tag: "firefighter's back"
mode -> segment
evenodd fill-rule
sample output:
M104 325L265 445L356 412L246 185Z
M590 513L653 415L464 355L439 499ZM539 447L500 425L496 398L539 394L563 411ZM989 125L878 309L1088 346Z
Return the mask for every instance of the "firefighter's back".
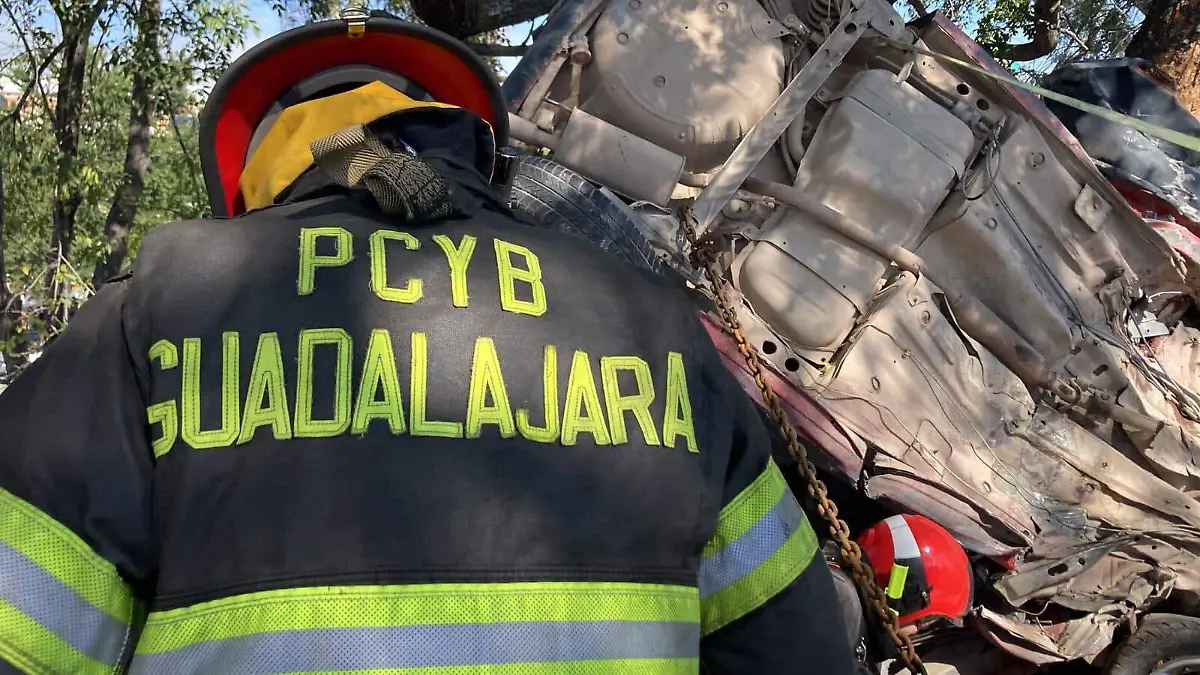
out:
M157 229L143 242L135 271L110 283L80 313L70 330L0 400L7 445L0 458L0 542L21 552L31 580L48 580L21 611L35 623L15 639L0 625L0 658L37 665L31 653L148 673L293 672L473 667L485 673L692 672L704 651L714 672L764 672L807 665L833 675L852 665L842 630L821 617L834 601L826 570L814 561L816 538L769 456L764 428L721 364L682 291L569 235L529 228L493 208L420 226L383 216L369 201L342 194L259 210L232 220L178 223ZM38 643L39 630L63 641ZM77 412L56 427L63 409Z
M147 235L132 274L109 285L120 289L121 329L150 420L152 531L143 534L155 560L140 566L152 588L150 612L132 665L135 672L267 672L532 663L556 660L694 667L701 632L697 584L701 549L713 534L721 504L736 426L725 393L713 389L716 361L684 295L663 280L613 259L573 236L528 227L494 210L423 226L406 226L363 201L343 195L264 209L232 220L173 223Z
M699 636L680 625L697 575L696 556L717 517L731 424L712 407L690 311L675 289L566 235L533 229L491 212L434 226L405 227L340 197L263 210L231 221L176 224L153 234L144 245L127 302L127 332L137 354L149 354L148 400L178 423L156 425L155 516L162 538L156 603L164 611L231 595L291 588L369 584L339 592L311 618L345 615L373 621L358 603L388 584L414 584L406 610L422 614L459 603L477 622L481 601L501 612L492 617L503 625L545 613L524 631L596 631L595 643L657 644L669 658L672 644L694 644ZM635 624L559 625L554 607L573 592L594 597L594 607L577 609L592 620L625 619L622 602L661 593L661 605ZM277 598L307 615L308 598L281 592ZM501 599L519 590L531 593L510 608ZM505 583L494 587L423 586L468 583Z

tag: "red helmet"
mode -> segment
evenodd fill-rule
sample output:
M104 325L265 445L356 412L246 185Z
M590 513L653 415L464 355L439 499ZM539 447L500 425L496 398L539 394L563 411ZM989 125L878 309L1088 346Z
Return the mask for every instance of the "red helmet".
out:
M246 210L238 184L250 154L277 117L289 106L379 81L414 100L439 102L470 111L490 125L497 148L506 144L508 125L507 112L499 86L489 67L466 45L436 30L377 13L303 25L263 41L237 59L218 79L200 117L200 152L203 176L214 216L234 216Z
M956 621L964 617L970 608L973 584L970 564L963 548L948 531L933 521L922 516L905 514L890 517L863 531L856 540L875 573L877 583L884 589L890 606L898 613L902 625L912 625L926 618L941 617Z

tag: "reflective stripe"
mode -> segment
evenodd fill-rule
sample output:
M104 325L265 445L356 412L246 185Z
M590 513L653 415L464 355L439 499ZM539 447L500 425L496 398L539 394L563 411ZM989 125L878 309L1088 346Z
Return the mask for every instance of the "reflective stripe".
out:
M703 631L706 635L749 613L782 590L804 571L815 555L817 546L815 534L775 464L769 461L764 472L721 511L715 535L705 548L700 568L699 587L702 604L701 614Z
M402 669L382 669L347 671L304 671L303 675L612 675L616 673L623 675L696 675L699 671L698 658L678 659L597 660L553 663L521 663Z
M699 604L695 588L641 584L538 583L325 587L252 593L149 616L130 672L134 673L281 672L486 666L508 664L560 664L563 670L551 668L543 672L577 672L571 664L619 660L638 673L655 674L695 670L699 651Z
M920 550L911 529L903 515L895 515L885 519L891 533L893 550L893 560L919 559L921 555Z
M106 614L90 604L71 589L6 543L0 541L0 598L52 633L79 652L101 663L112 665L118 664L128 629L126 624Z
M797 529L804 516L797 502L791 494L785 493L780 498L776 505L745 533L730 544L702 562L699 588L702 601L750 574L780 548Z
M121 662L134 606L133 596L112 565L98 556L76 535L41 511L5 490L0 489L0 655L33 671L92 672L110 672Z
M889 598L898 600L902 598L909 568L899 564L893 564L888 583L884 594Z
M542 622L524 623L434 625L386 628L315 629L269 633L198 644L179 650L136 658L130 673L265 673L431 667L626 659L695 658L699 642L699 624L679 622Z

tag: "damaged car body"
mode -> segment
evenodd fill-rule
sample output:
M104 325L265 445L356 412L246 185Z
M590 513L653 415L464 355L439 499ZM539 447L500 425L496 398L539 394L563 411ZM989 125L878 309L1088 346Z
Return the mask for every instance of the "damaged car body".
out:
M560 3L505 87L515 136L530 154L514 183L513 207L529 220L568 229L583 226L600 246L644 266L685 278L701 294L715 292L692 267L681 217L716 246L744 334L771 368L766 379L812 445L817 466L889 510L924 514L949 529L977 563L975 630L1000 649L1033 664L1099 659L1151 611L1200 616L1200 373L1200 318L1195 309L1200 259L1183 255L1134 211L1060 122L1034 96L998 78L956 66L938 54L1006 73L952 23L937 15L907 22L883 0L587 0ZM761 398L756 384L716 311L703 315L713 341L750 396Z

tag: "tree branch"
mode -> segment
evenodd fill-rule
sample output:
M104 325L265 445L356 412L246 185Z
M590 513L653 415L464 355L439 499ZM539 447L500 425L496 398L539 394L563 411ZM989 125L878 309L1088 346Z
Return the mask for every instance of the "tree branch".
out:
M408 0L416 16L428 25L460 39L530 20L547 13L557 4L555 0Z
M1033 11L1033 37L1030 42L1017 44L1002 44L995 47L992 54L995 58L1010 61L1032 61L1052 53L1060 39L1062 12L1061 0L1035 0Z
M925 17L929 15L929 10L922 0L907 0L908 4L914 9L919 17Z
M34 79L34 84L42 99L43 108L48 115L51 111L48 97L42 85L40 75L63 45L61 41L51 52L50 56L45 60ZM33 49L24 31L17 31L31 65L37 62ZM17 18L7 0L0 0L0 4L13 22L13 27L18 25ZM15 109L19 111L25 99L27 92L23 92L21 103Z
M1077 45L1086 53L1091 51L1087 43L1075 32L1066 26L1061 26L1060 31L1076 42Z
M200 203L207 202L207 193L200 182L201 169L188 147L183 137L175 112L177 108L169 94L165 97L171 110L170 121L173 132L185 160L188 164L191 177L197 198Z
M31 80L27 86L23 88L21 95L13 109L6 116L0 123L1 124L10 120L15 120L24 106L29 96L36 90L41 90L40 84L42 76L53 60L61 50L62 44L60 43L54 47L37 67L31 78ZM41 93L44 105L49 105L43 89ZM49 113L48 108L45 112Z
M499 57L519 57L524 56L530 46L526 45L509 45L495 44L473 43L467 43L471 48L476 53L482 56Z
M10 323L7 309L9 301L9 290L5 265L4 228L4 199L5 195L4 184L3 166L0 162L0 356L6 353L10 334Z

